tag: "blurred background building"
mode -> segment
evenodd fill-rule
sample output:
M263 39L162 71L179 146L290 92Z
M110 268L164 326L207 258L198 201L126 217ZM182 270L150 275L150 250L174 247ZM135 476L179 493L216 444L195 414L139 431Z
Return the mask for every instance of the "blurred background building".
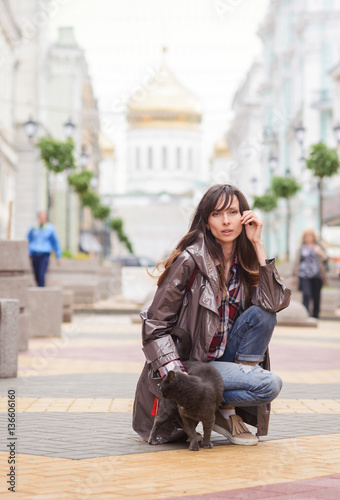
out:
M200 102L195 95L181 84L167 64L164 50L163 59L158 70L150 79L143 89L132 95L128 103L126 116L128 124L126 136L127 149L126 168L126 180L124 193L118 193L112 183L112 192L108 193L107 187L102 187L105 200L111 199L112 212L115 216L123 219L126 231L137 254L152 257L157 260L168 253L187 229L188 225L188 211L192 212L194 195L201 186L205 186L201 156L201 142L202 134L200 128L202 113Z
M299 244L299 238L304 228L309 227L319 228L318 195L317 180L306 167L305 160L309 153L310 146L321 141L331 147L336 147L340 140L339 131L336 127L339 122L339 112L340 4L334 1L303 0L289 1L278 0L271 2L269 11L259 31L263 44L263 57L252 65L242 85L236 93L233 105L235 117L227 136L231 151L239 166L241 184L247 194L262 195L269 186L273 176L294 176L302 186L302 190L290 202L292 211L290 253L292 256ZM272 255L283 256L285 252L286 203L281 200L277 209L267 219L265 239ZM340 206L340 174L324 181L326 204L323 226L339 224ZM325 227L324 236L332 239L330 231Z
M11 237L20 239L25 237L29 226L35 224L38 210L47 210L56 228L63 248L75 252L79 251L80 230L90 230L94 224L87 209L81 218L78 196L69 188L66 178L68 173L49 174L40 159L39 151L36 145L39 137L48 136L62 140L72 136L75 143L75 155L78 168L87 168L94 172L94 178L98 179L98 168L100 156L98 143L99 117L84 54L74 39L73 28L59 28L59 39L50 47L47 36L50 4L47 0L26 2L22 0L15 0L10 3L3 0L1 4L0 17L4 36L1 49L1 85L1 115L4 144L0 148L2 160L0 165L1 187L0 202L1 238L8 234L9 202L13 201L13 215Z
M290 256L294 254L305 226L319 227L318 181L305 166L311 145L321 141L331 147L340 147L340 4L334 0L270 0L267 14L258 31L264 50L252 63L232 98L232 120L225 113L225 130L218 133L210 147L210 158L201 152L207 134L202 98L182 83L181 70L174 59L170 69L164 53L158 69L143 76L143 83L124 100L125 112L118 123L122 139L117 143L103 122L91 80L86 55L79 44L71 26L62 26L51 44L49 19L57 14L58 1L39 0L0 0L0 88L1 92L0 135L0 238L8 237L11 202L13 211L11 238L23 238L31 224L35 223L37 210L48 210L61 240L62 247L75 254L79 249L89 253L127 253L127 249L111 234L107 223L94 220L89 209L81 207L78 195L68 186L67 173L49 174L39 158L38 138L48 135L61 141L72 135L75 145L75 159L78 173L85 169L93 172L92 189L100 194L102 203L111 205L110 218L122 219L125 232L137 253L158 259L164 256L187 230L193 208L207 187L216 183L234 183L243 191L250 201L266 192L274 176L293 176L303 188L290 202L291 219ZM260 215L265 219L264 237L268 255L284 257L287 245L286 239L287 203L280 199L277 209ZM340 174L324 181L324 205L323 236L327 243L337 241L336 230L340 231ZM232 23L240 5L226 22ZM115 86L112 67L110 85Z
M98 184L100 153L98 136L100 128L99 117L96 100L94 96L84 51L77 45L72 27L64 27L59 29L59 38L49 49L45 69L48 105L45 120L49 123L52 136L62 140L68 132L65 123L74 124L74 129L69 125L70 132L75 143L75 158L79 170L87 169L93 173L92 185L95 189ZM95 245L95 238L91 237L91 230L95 228L90 209L81 207L79 197L67 183L68 171L53 176L51 180L51 216L59 230L63 246L73 253L78 251L79 241L81 249L91 252L91 242Z
M1 110L0 117L0 239L6 239L8 235L8 225L10 204L15 198L15 186L17 159L17 149L15 141L14 111L15 101L13 89L14 89L17 59L15 53L15 44L19 37L19 30L14 17L6 2L0 1L0 106Z

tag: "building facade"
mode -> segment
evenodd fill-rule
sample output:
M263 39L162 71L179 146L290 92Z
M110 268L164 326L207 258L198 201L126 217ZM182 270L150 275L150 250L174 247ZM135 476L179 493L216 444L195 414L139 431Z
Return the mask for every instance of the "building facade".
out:
M75 125L73 138L75 145L75 162L79 171L85 168L93 172L94 178L92 189L97 189L98 184L100 156L99 143L99 117L96 100L94 95L84 52L76 42L72 28L63 27L59 29L59 39L47 50L44 72L46 85L46 97L47 103L45 117L45 122L49 124L49 132L52 136L61 140L65 140L64 124L70 120ZM85 233L89 235L96 230L96 223L92 220L90 209L81 207L79 197L69 186L67 180L68 172L55 175L51 175L50 183L51 197L51 217L55 224L63 246L73 253L79 251L80 233ZM82 164L85 157L87 164Z
M232 105L234 113L234 118L227 134L227 140L232 156L234 162L232 166L233 172L233 183L242 190L246 196L250 198L259 193L266 186L265 169L263 166L262 122L262 114L263 112L259 93L263 80L263 65L259 62L254 62L248 72L244 81L235 94Z
M146 90L146 94L141 97L137 94L132 95L128 104L127 120L129 125L127 133L127 184L129 192L138 191L157 193L164 191L176 194L192 191L196 183L202 181L201 148L201 135L200 126L202 114L200 104L196 96L182 85L177 80L164 59L158 71Z
M0 239L5 239L13 233L10 220L12 207L15 197L15 178L17 166L17 155L15 145L14 101L14 96L13 91L17 66L16 45L20 37L19 29L6 0L0 0L0 76L0 134Z
M147 86L147 90L142 97L136 94L132 95L127 106L127 116L128 128L126 136L127 152L125 177L126 181L124 193L117 193L111 198L112 216L122 218L125 230L131 241L136 254L151 257L157 260L168 254L188 228L189 221L197 197L205 185L201 159L201 133L200 126L202 115L200 103L195 95L181 84L168 66L164 58L159 69ZM122 252L121 246L112 249L114 254Z
M93 222L89 212L81 211L78 197L69 187L67 181L68 171L57 175L51 173L48 176L46 167L42 164L37 143L40 137L48 136L61 140L66 140L64 129L65 123L71 119L74 125L75 158L78 168L90 168L98 179L100 154L98 145L99 121L97 106L88 72L84 51L76 43L72 28L60 28L57 41L51 45L48 40L48 26L50 3L46 0L35 0L28 2L21 0L14 0L10 3L6 2L20 34L15 42L15 75L13 87L13 124L17 158L15 178L14 209L14 222L13 237L21 239L26 237L28 228L36 223L37 211L49 209L50 221L55 225L63 249L67 248L74 253L79 250L80 225L92 229ZM35 129L29 137L25 126L29 119L35 123ZM87 166L80 167L81 152L86 152ZM11 78L11 74L7 69L6 78Z
M249 120L257 122L257 131L246 131L243 137L232 141L238 135L232 132L228 137L232 151L241 151L245 140L257 147L259 163L255 168L257 178L255 194L262 195L269 186L273 176L293 176L301 184L302 190L290 201L291 219L291 226L289 246L290 255L294 255L300 240L300 235L306 227L313 227L317 230L319 226L318 185L317 180L305 166L305 159L308 155L311 145L321 141L331 147L335 147L336 143L333 131L334 123L334 83L330 72L337 62L339 50L340 8L338 3L333 1L297 0L272 0L269 11L259 31L263 44L263 56L260 62L259 73L255 75L250 70L246 87L254 85L256 89L255 107ZM266 225L268 233L265 237L272 255L284 256L287 243L286 238L287 203L281 200L277 209L269 217L271 222ZM234 129L241 130L236 124L242 120L242 108L236 108L241 89L236 95L234 103L235 114ZM329 197L337 182L334 177L324 182L325 196ZM298 127L305 132L301 135L296 134Z

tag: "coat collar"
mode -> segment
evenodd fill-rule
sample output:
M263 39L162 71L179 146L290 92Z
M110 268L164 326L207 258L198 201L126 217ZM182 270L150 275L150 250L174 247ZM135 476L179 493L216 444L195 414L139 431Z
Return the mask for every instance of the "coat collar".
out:
M217 272L216 267L208 251L205 241L203 233L200 233L197 238L195 242L186 248L186 251L191 255L199 269L201 273L205 275L208 279L217 295L218 290L219 286L218 276Z

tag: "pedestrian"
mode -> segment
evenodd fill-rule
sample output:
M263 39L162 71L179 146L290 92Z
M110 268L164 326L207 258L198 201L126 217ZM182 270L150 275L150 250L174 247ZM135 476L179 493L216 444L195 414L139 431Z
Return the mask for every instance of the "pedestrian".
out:
M257 436L266 435L268 430L270 403L280 392L282 385L281 377L269 371L268 345L276 323L276 312L288 306L291 292L286 288L275 267L274 259L268 260L261 237L263 223L250 209L245 197L239 189L229 184L213 186L206 192L195 211L189 231L163 263L163 270L158 279L158 286L152 303L149 308L141 313L143 350L147 360L137 385L133 413L133 428L144 440L148 439L157 405L157 397L161 395L160 383L170 370L178 369L185 371L178 357L171 331L175 325L188 331L192 339L191 359L210 363L220 371L224 385L224 394L220 409L216 412L214 430L226 437L234 444L245 445L256 445L259 439L249 431L244 422L257 427ZM186 438L181 426L171 422L160 431L159 443L175 441Z
M319 318L321 293L322 286L326 284L326 268L328 261L327 253L318 240L316 234L313 229L307 229L302 233L301 243L296 256L293 274L299 281L298 289L302 291L302 301L308 312L313 318Z
M336 267L337 275L340 279L340 258L336 258Z
M54 227L51 223L47 222L47 216L46 212L40 211L38 214L38 225L31 227L28 232L27 237L29 244L29 253L37 286L41 287L45 287L45 276L49 262L50 255L54 250L57 260L57 264L60 265L61 251L57 235Z

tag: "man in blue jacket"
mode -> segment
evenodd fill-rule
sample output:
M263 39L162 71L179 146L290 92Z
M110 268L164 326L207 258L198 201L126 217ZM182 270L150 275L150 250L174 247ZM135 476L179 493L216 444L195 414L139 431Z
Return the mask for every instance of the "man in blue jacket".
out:
M29 244L29 254L31 258L35 279L39 287L45 287L45 275L48 267L49 259L51 252L55 251L58 265L60 265L61 252L59 243L54 226L47 221L47 216L46 212L39 212L38 217L39 225L30 227L27 237Z

